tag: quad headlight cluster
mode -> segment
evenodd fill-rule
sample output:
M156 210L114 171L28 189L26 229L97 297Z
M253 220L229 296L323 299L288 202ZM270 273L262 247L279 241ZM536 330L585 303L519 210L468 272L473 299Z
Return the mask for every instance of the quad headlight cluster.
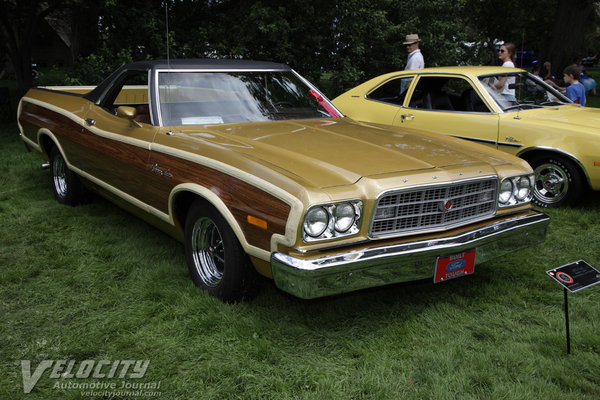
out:
M504 207L518 205L532 201L531 200L533 195L534 183L535 183L533 174L523 175L505 178L501 181L498 199L500 207Z
M311 206L306 213L303 221L302 228L303 239L307 242L311 242L353 235L359 232L362 216L363 204L361 200L350 200L346 201Z

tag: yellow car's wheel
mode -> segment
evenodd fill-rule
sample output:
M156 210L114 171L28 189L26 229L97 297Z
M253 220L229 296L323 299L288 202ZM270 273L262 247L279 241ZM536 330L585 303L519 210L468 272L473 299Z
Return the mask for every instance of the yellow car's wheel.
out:
M534 159L531 163L535 173L535 184L533 201L537 204L543 207L558 207L567 204L575 204L580 200L583 187L583 181L580 173L574 163L565 158L557 156L547 156Z

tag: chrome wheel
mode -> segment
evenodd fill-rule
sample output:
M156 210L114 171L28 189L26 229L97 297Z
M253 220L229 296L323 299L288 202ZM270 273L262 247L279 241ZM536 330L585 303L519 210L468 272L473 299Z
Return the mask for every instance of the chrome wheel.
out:
M66 197L68 193L68 187L66 177L66 173L67 169L66 164L62 156L59 153L53 160L52 167L52 171L54 187L57 195L62 198Z
M205 285L211 287L215 287L221 282L225 268L225 250L223 240L218 228L210 218L204 217L197 220L193 226L191 242L192 257L195 269L200 278Z
M560 165L553 163L545 163L535 167L535 188L534 195L537 201L545 204L549 206L555 205L562 202L567 195L569 188L569 176L567 171Z
M54 195L56 200L60 203L74 206L83 202L85 193L82 185L75 174L69 168L63 156L56 146L53 146L50 152L51 176Z
M228 302L250 298L256 293L258 286L257 273L231 227L221 213L209 203L201 199L197 199L191 205L186 217L184 239L187 265L194 284L214 296Z

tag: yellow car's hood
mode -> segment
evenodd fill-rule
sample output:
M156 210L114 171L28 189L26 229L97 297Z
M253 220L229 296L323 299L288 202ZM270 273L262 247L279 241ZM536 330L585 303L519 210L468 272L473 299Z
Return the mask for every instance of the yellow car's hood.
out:
M211 126L197 133L187 131L188 135L228 148L262 164L281 169L314 187L328 187L355 183L362 177L393 173L406 173L410 171L461 165L468 169L474 169L477 164L495 166L508 163L511 156L498 152L491 153L482 146L435 134L419 133L357 123L347 118L339 119L292 121Z
M528 122L539 121L545 124L549 123L556 124L567 124L571 127L576 129L581 127L592 128L600 132L600 109L597 108L583 107L572 105L568 105L558 107L532 110L529 112L520 112L521 119Z

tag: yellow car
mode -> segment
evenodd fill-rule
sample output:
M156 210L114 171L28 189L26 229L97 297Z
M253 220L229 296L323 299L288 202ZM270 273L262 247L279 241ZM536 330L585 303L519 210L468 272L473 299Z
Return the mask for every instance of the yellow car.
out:
M346 92L333 100L334 105L346 115L358 121L384 124L430 132L435 132L473 141L519 156L529 162L536 174L534 200L539 206L552 207L575 203L581 199L586 189L600 190L600 110L578 106L539 79L523 70L498 67L443 67L411 71L398 71L376 77Z

